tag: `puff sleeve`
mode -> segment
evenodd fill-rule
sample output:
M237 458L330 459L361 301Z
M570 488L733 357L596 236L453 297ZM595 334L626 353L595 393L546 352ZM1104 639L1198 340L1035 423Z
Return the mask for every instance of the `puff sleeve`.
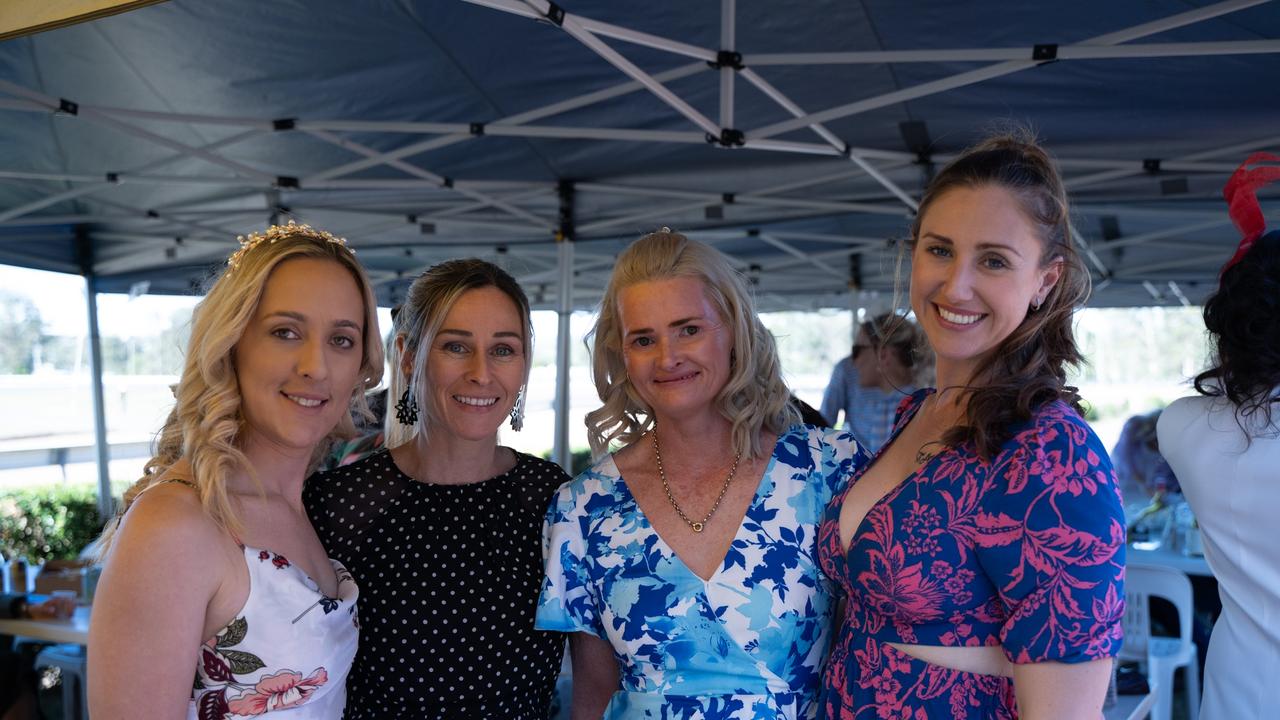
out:
M1115 476L1104 448L1085 422L1065 404L1053 403L1010 441L995 459L983 484L975 547L979 563L997 591L1006 616L998 634L1004 650L1012 663L1051 662L1079 663L1116 655L1122 642L1125 524Z
M585 491L583 479L589 472L563 485L554 496L545 516L543 532L544 577L536 613L535 629L562 632L586 632L607 640L600 618L591 576L594 564L587 550L587 539L591 517L588 509L592 494Z

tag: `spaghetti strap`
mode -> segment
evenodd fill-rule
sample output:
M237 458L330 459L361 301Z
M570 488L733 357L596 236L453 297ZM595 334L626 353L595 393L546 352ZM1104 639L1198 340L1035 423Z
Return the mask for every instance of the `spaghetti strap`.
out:
M139 497L157 486L168 483L178 483L188 487L198 492L198 488L196 484L188 480L174 477L164 479L154 482L141 490L134 498L134 502Z

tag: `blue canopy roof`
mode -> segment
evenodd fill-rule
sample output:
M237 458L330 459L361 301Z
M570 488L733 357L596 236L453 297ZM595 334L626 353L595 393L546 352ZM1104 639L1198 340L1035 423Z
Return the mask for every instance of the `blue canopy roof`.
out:
M665 225L716 243L755 277L763 306L774 308L884 304L893 287L896 250L930 171L997 124L1028 124L1059 159L1070 184L1081 242L1090 248L1099 305L1198 302L1237 241L1219 192L1229 173L1253 150L1280 151L1280 10L1270 2L975 2L609 3L498 0L223 2L173 1L0 44L0 263L94 274L102 291L123 291L144 280L152 292L191 292L232 248L235 236L290 217L345 235L374 273L383 302L394 302L415 273L441 259L470 253L501 259L545 306L556 297L557 232L574 240L574 303L586 307L597 299L615 252L640 233ZM1280 227L1280 192L1263 199Z

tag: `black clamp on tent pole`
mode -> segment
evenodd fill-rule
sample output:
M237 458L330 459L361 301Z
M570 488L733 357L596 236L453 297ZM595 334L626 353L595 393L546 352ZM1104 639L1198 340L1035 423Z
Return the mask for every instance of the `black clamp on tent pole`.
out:
M745 67L741 53L729 50L719 50L715 60L707 62L708 66L714 69L719 69L727 67L740 71Z
M483 123L474 122L469 124L469 131L472 136L483 136L485 133L485 124Z
M734 193L724 192L721 196L722 204L733 204L737 201Z
M69 100L64 98L59 98L59 106L56 112L62 114L71 115L73 116L78 115L78 103Z
M278 176L276 179L274 184L276 188L283 189L300 189L300 179L294 176Z
M712 133L706 133L705 137L708 144L718 144L724 147L733 147L745 145L745 134L742 130L727 128L722 128L718 136Z
M566 14L565 10L560 6L554 2L549 2L547 11L544 16L558 27L562 27Z
M1161 170L1161 160L1157 158L1149 158L1143 160L1142 165L1144 172L1151 174L1158 174Z
M443 177L441 183L441 187L448 188L454 188L454 180L449 177Z
M1038 44L1033 46L1032 56L1032 60L1042 65L1057 61L1058 52L1058 44L1054 43Z
M120 180L118 172L109 172L105 174L105 179L107 183L118 184Z
M296 125L296 118L280 118L272 121L272 127L274 131L287 131L295 129Z

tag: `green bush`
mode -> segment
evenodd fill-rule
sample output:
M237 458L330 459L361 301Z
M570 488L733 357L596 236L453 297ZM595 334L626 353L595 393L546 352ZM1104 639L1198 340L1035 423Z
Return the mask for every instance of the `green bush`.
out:
M53 559L75 559L80 551L100 534L104 525L98 517L96 492L91 488L50 489L14 491L0 495L0 551L6 558L23 557L34 563L41 563Z

